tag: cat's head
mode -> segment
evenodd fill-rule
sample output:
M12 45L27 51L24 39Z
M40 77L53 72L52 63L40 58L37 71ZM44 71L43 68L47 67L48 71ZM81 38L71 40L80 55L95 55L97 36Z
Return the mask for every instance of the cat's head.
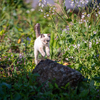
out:
M44 45L45 45L49 44L50 40L50 34L41 34L40 37L41 40Z

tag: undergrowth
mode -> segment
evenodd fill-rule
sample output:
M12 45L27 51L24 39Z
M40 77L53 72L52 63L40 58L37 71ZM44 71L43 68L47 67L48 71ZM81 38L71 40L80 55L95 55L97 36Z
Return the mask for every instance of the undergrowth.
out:
M100 99L100 44L100 8L98 4L98 6L94 6L91 12L88 10L83 9L81 16L79 16L69 10L65 12L65 8L62 7L62 15L56 12L56 10L54 6L49 5L45 7L41 1L39 5L40 6L35 9L31 8L29 4L25 4L22 0L17 1L17 0L10 2L10 0L1 0L0 5L0 100L32 100L30 99L39 100L52 100L56 99L63 100L67 99L68 100L93 100ZM66 65L81 72L84 77L85 77L87 81L85 81L80 84L74 89L69 86L69 84L66 84L66 86L61 88L58 87L57 84L50 84L49 88L45 89L43 89L43 85L42 83L40 87L36 81L36 77L40 76L38 74L34 74L34 75L30 72L35 68L34 59L34 52L33 47L35 38L36 38L34 30L34 27L36 23L40 23L41 27L41 33L50 33L51 35L50 46L50 57L49 59L56 61L61 64Z

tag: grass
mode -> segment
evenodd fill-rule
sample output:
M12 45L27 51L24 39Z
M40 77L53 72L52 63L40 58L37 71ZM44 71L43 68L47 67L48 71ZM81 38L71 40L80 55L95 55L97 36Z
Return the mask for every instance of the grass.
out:
M90 100L100 99L100 44L100 14L99 5L90 12L84 10L82 13L82 17L80 17L73 13L69 11L66 14L63 8L64 14L61 15L56 13L55 9L56 8L49 5L47 7L43 7L41 6L35 9L33 9L28 5L23 4L21 0L15 4L13 3L15 2L10 3L9 7L9 2L5 4L5 0L4 0L0 2L0 58L0 99L6 100L19 100L26 99L24 100L33 99L39 100L46 99L51 99L49 100L59 99L66 100L64 99L73 100L79 99L83 100L87 100L92 99ZM46 89L42 90L43 85L39 86L37 82L36 83L36 78L39 74L34 74L34 75L30 72L35 68L34 59L34 52L33 47L35 38L36 38L34 30L34 27L36 23L40 23L41 27L41 33L51 33L50 48L50 59L58 62L65 65L68 64L68 66L81 72L83 76L87 79L87 82L83 82L81 85L76 87L76 89L72 89L68 84L64 87L62 87L63 89L58 88L56 84L50 84L50 85L49 89ZM69 92L66 92L68 88Z

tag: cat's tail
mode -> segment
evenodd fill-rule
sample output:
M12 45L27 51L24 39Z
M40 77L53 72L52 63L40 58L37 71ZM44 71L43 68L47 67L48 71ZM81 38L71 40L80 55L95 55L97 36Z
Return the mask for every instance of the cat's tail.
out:
M37 38L41 35L40 30L40 24L38 22L35 26L35 30L36 38Z

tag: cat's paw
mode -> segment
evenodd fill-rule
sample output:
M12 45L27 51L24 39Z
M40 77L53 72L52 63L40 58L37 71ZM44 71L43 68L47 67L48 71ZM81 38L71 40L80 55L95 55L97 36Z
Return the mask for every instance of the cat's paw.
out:
M49 57L50 55L48 52L47 56Z
M35 60L35 64L37 65L38 64L38 60Z

